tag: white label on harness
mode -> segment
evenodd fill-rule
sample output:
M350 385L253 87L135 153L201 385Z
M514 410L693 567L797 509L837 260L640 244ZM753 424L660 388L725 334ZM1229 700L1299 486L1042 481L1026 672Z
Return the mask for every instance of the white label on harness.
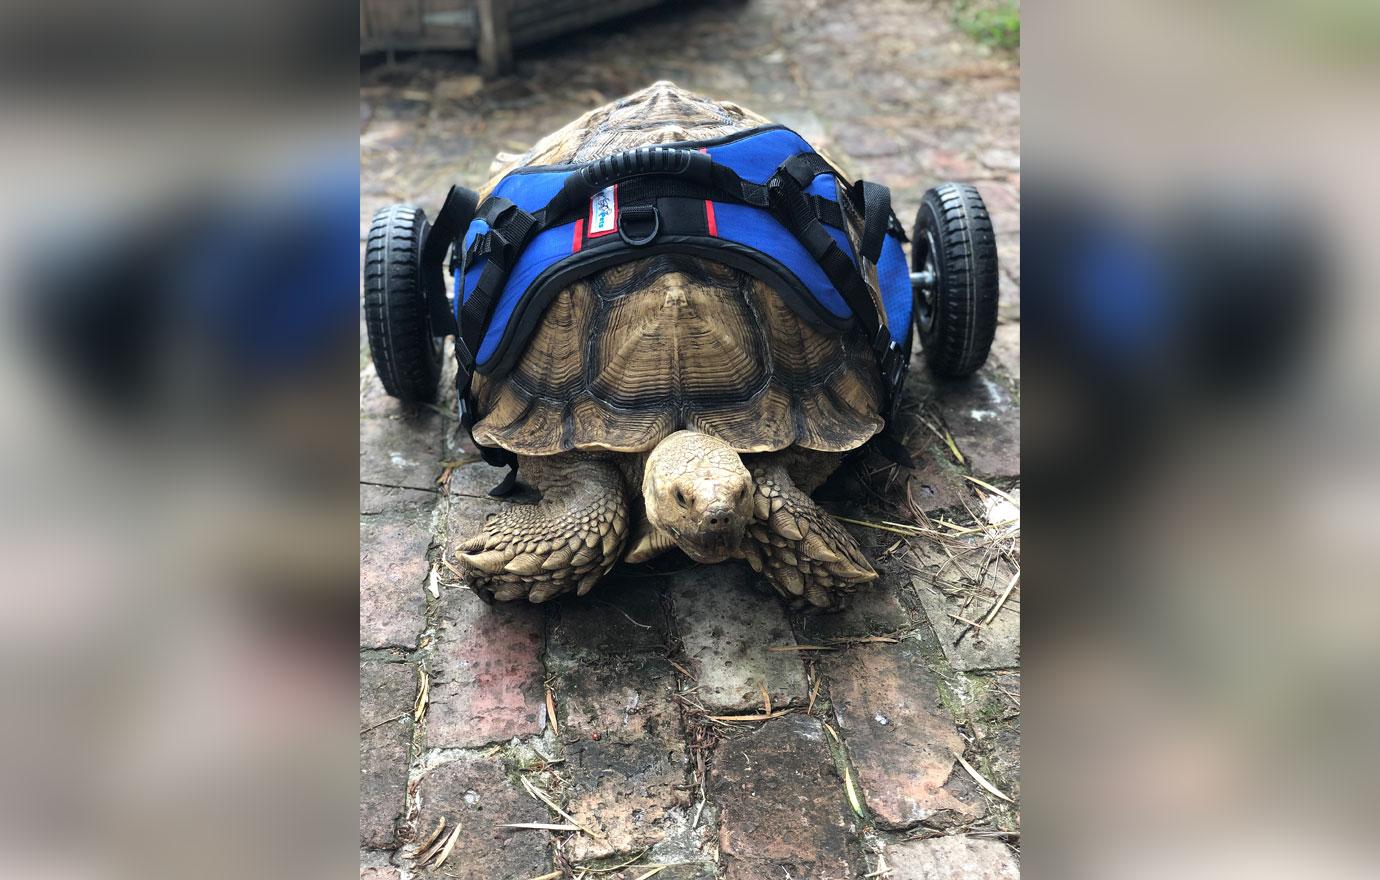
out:
M586 234L590 237L611 233L617 230L618 221L617 212L617 183L593 195L590 201L590 210Z

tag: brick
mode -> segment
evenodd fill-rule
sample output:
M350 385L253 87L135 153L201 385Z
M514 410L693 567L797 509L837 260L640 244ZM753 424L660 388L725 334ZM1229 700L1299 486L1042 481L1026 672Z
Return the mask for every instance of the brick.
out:
M995 336L991 355L1010 379L1019 385L1020 379L1020 321L1002 323L998 325Z
M422 490L375 485L361 482L360 489L360 515L365 516L376 516L397 519L410 519L429 523L430 515L440 498L438 493Z
M970 683L975 685L975 701L967 707L970 724L975 735L975 744L987 756L982 769L985 776L1001 790L1019 802L1020 796L1020 709L1019 704L1020 672L1004 672L986 676L971 676Z
M935 148L921 152L921 163L929 179L937 181L947 180L962 181L970 180L978 175L978 167L968 156L961 152L942 148Z
M585 597L571 596L562 597L549 605L552 613L550 654L558 662L583 656L602 657L652 653L665 654L667 643L667 626L661 591L657 585L658 578L634 575L630 577L616 571L601 581Z
M850 597L844 609L834 613L819 614L807 613L800 618L800 630L804 643L816 643L822 640L896 633L911 628L917 620L908 603L915 603L910 593L910 575L900 561L879 559L880 548L866 543L868 536L861 534L865 529L853 531L863 542L864 551L880 575L877 580L860 586ZM888 533L873 532L880 536Z
M605 836L605 841L578 835L568 844L568 854L576 861L635 851L662 841L676 815L671 811L688 807L686 752L679 711L671 696L676 681L670 666L664 660L639 659L591 664L556 679L568 788L566 809L581 822Z
M972 504L974 499L960 475L946 446L929 435L935 442L927 445L924 452L916 458L917 468L909 474L910 494L917 506L927 514L933 514L952 509L961 509L965 503Z
M998 278L999 295L998 320L1002 322L1019 322L1021 317L1021 288L1018 279L1014 278L1006 271L1002 270Z
M636 864L617 872L605 874L586 874L588 880L639 880L648 871L647 864L658 863L669 864L666 869L658 871L654 876L658 880L715 880L717 875L715 864L706 862L668 863L651 853Z
M888 864L891 868L890 880L935 880L939 878L959 880L1019 880L1019 867L1010 849L998 841L955 835L901 843L889 844L885 851Z
M1020 198L1019 189L1014 185L1005 181L986 180L976 183L977 187L992 220L995 232L1002 235L1009 235L1020 230Z
M1020 267L1021 263L1020 238L1019 233L1013 234L997 234L996 239L999 267L1002 272L1019 284L1021 277Z
M415 696L416 672L410 664L365 659L360 664L360 745L360 833L362 846L374 848L391 848L396 845L396 821L404 811L412 732L411 713Z
M507 469L494 467L481 460L473 460L454 468L448 482L448 492L453 496L463 496L482 499L491 499L489 492L502 482L507 473ZM452 460L462 461L461 456ZM461 453L467 457L471 453Z
M856 876L852 866L857 860L848 840L851 827L842 781L836 770L820 723L811 716L791 715L769 721L753 733L721 743L710 766L710 796L720 808L720 850L729 880L774 880L787 876L801 880L840 880Z
M988 375L987 370L981 370L970 379L959 382L946 383L939 387L936 402L954 439L974 473L983 478L1020 476L1020 409L1003 383Z
M917 544L915 554L924 569L912 579L914 588L948 661L957 670L971 671L1017 667L1020 661L1020 642L1019 585L993 620L979 629L965 632L967 624L954 620L950 613L970 619L985 614L1005 589L1014 571L1004 559L998 559L983 571L979 566L980 554L970 554L953 561L931 545ZM977 599L967 607L963 607L964 597L972 595Z
M524 602L504 603L488 606L466 588L450 587L442 594L442 618L438 627L431 670L430 707L427 719L427 744L431 747L471 747L540 733L546 724L541 655L544 624L542 608Z
M768 650L774 646L796 644L780 602L744 563L724 563L711 566L701 566L669 576L676 625L686 656L699 683L696 699L712 710L734 710L762 708L762 685L768 689L774 707L807 699L804 670L797 652Z
M907 828L945 811L973 817L978 809L960 801L945 788L965 744L942 704L935 680L912 646L904 642L897 644L864 644L820 659L818 667L827 681L833 707L866 803L879 825L889 828Z
M424 626L425 602L424 598L425 582L430 570L427 555L431 542L430 533L424 525L416 522L363 522L360 527L360 645L372 648L395 646L411 648L416 646L418 636Z
M651 578L612 578L585 597L567 597L553 603L547 656L549 669L555 673L553 684L566 763L562 766L569 781L567 809L580 821L607 837L601 841L578 834L568 845L568 855L577 862L641 849L662 842L675 815L670 811L687 806L686 777L687 759L679 709L672 696L678 680L666 654L666 624L660 594Z
M452 498L447 514L445 531L446 537L445 553L448 560L455 564L454 549L462 541L480 532L488 515L502 510L502 502L496 499L464 496Z
M420 779L417 789L418 814L415 825L421 835L430 832L444 816L449 830L459 823L459 837L450 857L439 870L422 869L415 876L452 878L456 880L488 880L535 877L551 872L551 859L543 832L517 831L496 827L504 823L553 822L549 810L532 798L509 775L509 768L497 757L466 755L431 769Z
M362 418L360 424L360 481L382 485L435 490L437 486L435 480L441 473L440 462L441 421L438 413L427 411L383 418Z

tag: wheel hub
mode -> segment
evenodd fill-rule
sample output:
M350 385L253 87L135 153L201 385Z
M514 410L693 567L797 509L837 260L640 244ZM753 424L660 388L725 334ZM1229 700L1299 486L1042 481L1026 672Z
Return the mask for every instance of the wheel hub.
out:
M918 324L923 334L928 334L933 327L936 315L936 307L938 283L937 270L935 259L936 243L931 233L926 231L926 253L922 272L932 279L933 283L921 286L917 303L918 313Z

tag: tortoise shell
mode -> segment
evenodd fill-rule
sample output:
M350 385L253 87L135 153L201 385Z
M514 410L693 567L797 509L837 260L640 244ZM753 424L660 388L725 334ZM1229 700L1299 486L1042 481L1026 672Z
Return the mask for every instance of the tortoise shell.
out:
M748 274L710 260L664 253L605 269L562 290L553 299L514 367L500 378L474 377L475 441L526 455L548 455L575 450L646 452L674 431L690 428L721 438L740 452L767 452L794 446L836 453L859 447L882 428L880 377L867 342L856 328L840 334L820 332L793 312L770 286ZM731 103L709 101L662 82L591 112L537 143L527 154L500 165L487 191L513 166L586 161L646 144L708 139L768 123Z

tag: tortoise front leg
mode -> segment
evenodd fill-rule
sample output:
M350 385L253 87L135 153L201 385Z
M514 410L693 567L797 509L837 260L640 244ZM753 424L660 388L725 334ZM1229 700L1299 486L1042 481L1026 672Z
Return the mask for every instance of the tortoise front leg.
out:
M793 483L784 465L769 458L747 462L754 479L754 519L748 526L742 553L754 570L762 574L784 597L806 601L817 608L835 608L842 604L842 594L852 592L857 584L874 580L877 575L853 537L831 516L820 508Z
M583 596L618 560L627 537L629 518L626 490L620 470L610 462L580 454L521 459L520 466L524 480L541 491L543 500L534 505L512 505L486 518L482 533L462 542L456 550L467 584L482 597L506 601L523 598L536 603L573 590Z

